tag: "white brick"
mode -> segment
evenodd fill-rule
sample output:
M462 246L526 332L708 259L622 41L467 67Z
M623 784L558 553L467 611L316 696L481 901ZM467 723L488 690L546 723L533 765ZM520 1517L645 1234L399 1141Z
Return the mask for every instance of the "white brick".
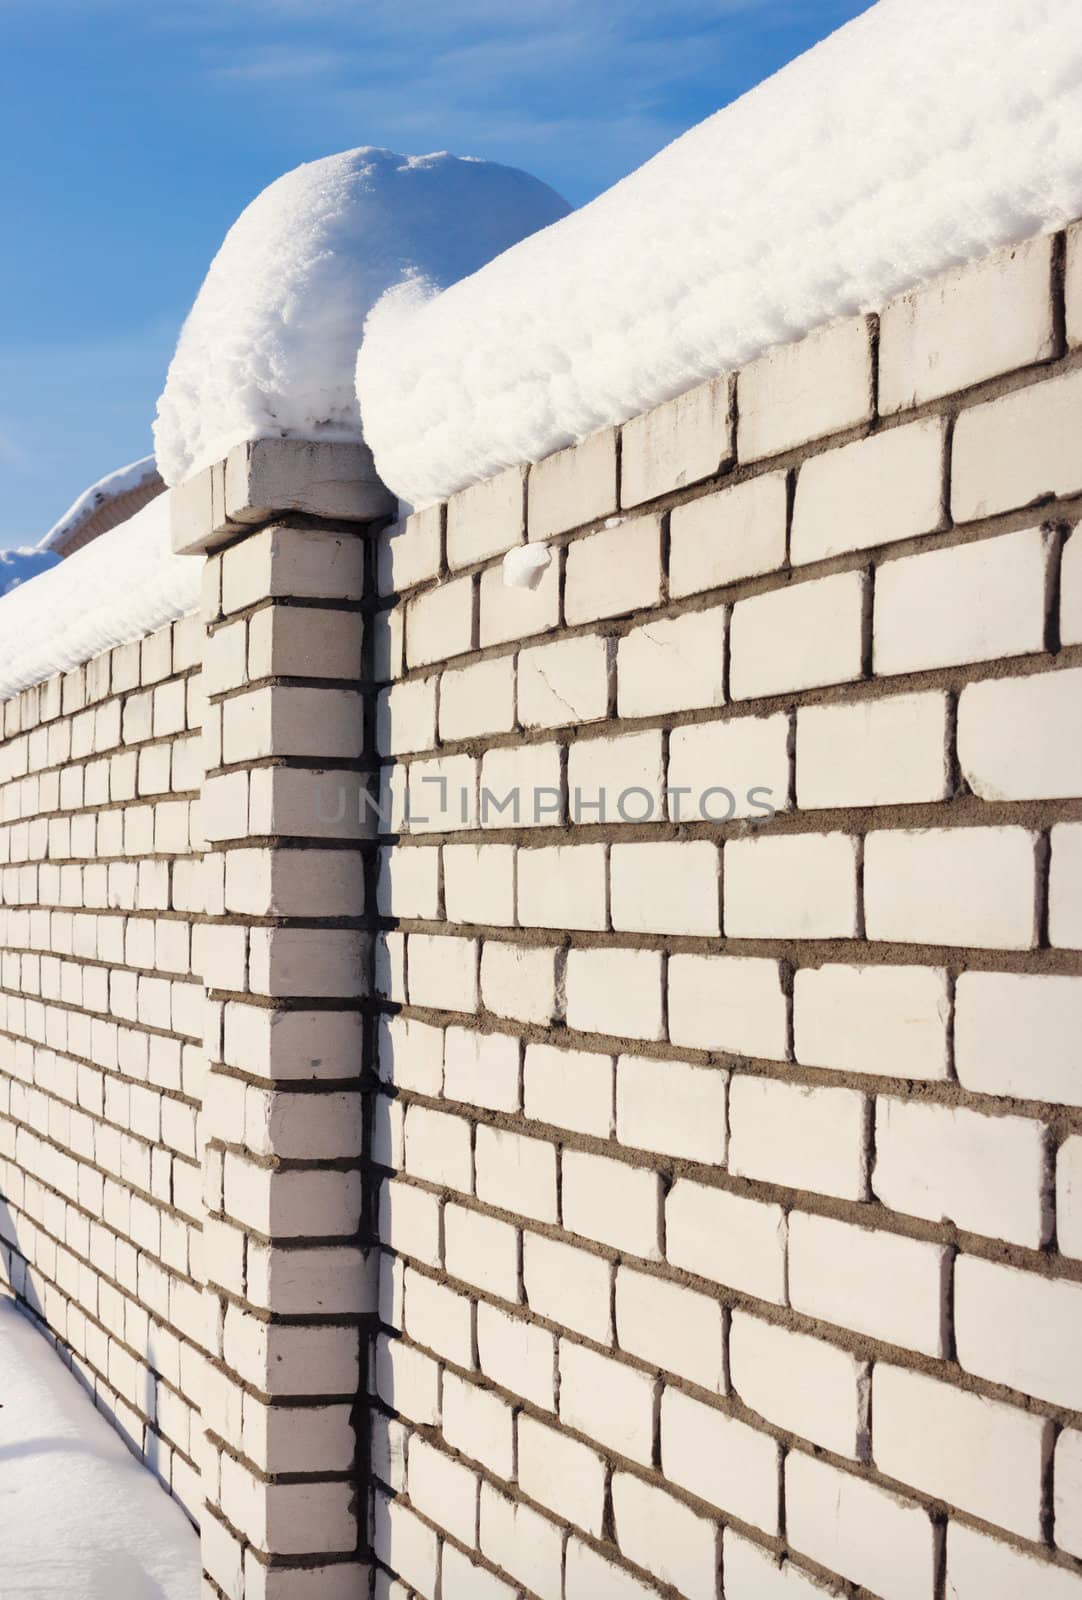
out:
M820 560L845 552L878 546L931 532L944 524L943 452L945 425L942 418L933 418L878 434L811 458L801 466L797 480L791 536L791 552L794 565Z
M1028 950L1036 943L1035 836L1019 827L955 828L945 829L874 831L865 838L864 895L867 938L874 940Z
M376 712L377 748L382 756L430 750L436 743L436 677L400 682L379 692Z
M408 940L410 1000L412 1004L468 1013L477 1010L477 940L415 933L410 935Z
M1065 1255L1078 1259L1082 1258L1082 1135L1070 1135L1059 1148L1056 1167L1056 1194L1057 1240L1059 1250Z
M775 1440L742 1422L667 1387L661 1406L661 1469L666 1478L723 1511L772 1535L779 1533L779 1448Z
M526 466L515 466L472 485L448 498L446 515L447 561L452 571L504 552L524 539L524 527Z
M406 1583L426 1600L434 1600L436 1593L438 1558L437 1535L406 1506L377 1494L374 1499L372 1547L376 1556L392 1571L400 1575Z
M617 1546L629 1560L651 1572L664 1583L669 1583L688 1600L716 1600L719 1532L716 1524L696 1514L672 1496L625 1473L617 1471L611 1483Z
M1054 1491L1055 1543L1077 1557L1082 1551L1082 1432L1065 1428L1056 1440L1054 1470Z
M725 376L703 383L669 401L626 422L621 431L621 504L628 508L716 475L732 456L730 379Z
M566 557L564 608L566 622L570 625L626 614L659 603L661 596L661 521L657 516L644 516L621 522L570 544Z
M607 715L610 642L600 636L589 635L529 648L520 653L518 667L518 713L524 728L546 727L599 720Z
M565 1588L560 1594L568 1600L656 1600L656 1590L645 1585L624 1569L615 1565L610 1558L599 1554L572 1535L567 1546Z
M516 1111L519 1104L519 1039L506 1034L482 1034L472 1029L449 1027L446 1033L444 1052L444 1093L448 1099L500 1111Z
M500 1568L527 1583L540 1600L563 1600L562 1569L563 1531L531 1508L500 1494L487 1483L481 1483L480 1546L485 1555Z
M720 930L719 878L721 861L717 846L708 840L699 841L615 844L611 846L611 913L614 930L716 936Z
M515 852L512 846L495 844L463 844L443 846L444 889L447 920L451 922L508 926L514 923L515 875Z
M606 881L606 846L599 845L555 846L519 850L517 864L517 898L518 920L522 926L558 929L604 930L607 926Z
M524 1073L524 1104L526 1118L606 1139L613 1130L613 1061L610 1056L531 1043L526 1046Z
M671 1265L778 1305L785 1302L785 1219L781 1206L750 1199L723 1189L711 1188L679 1178L666 1198L666 1256Z
M1015 679L995 679L967 686L960 696L958 712L958 756L963 776L977 795L989 801L1075 797L1082 794L1082 748L1076 734L1082 718L1082 668Z
M649 1260L661 1259L659 1233L661 1197L660 1174L605 1157L565 1149L562 1166L562 1219L565 1230Z
M549 1023L556 1013L556 966L558 953L555 948L536 948L487 940L482 945L481 966L481 990L484 1007L499 1016L543 1024Z
M440 1600L517 1600L518 1590L482 1567L449 1543L444 1543L442 1551Z
M639 950L573 949L568 953L566 976L567 1026L581 1031L613 1034L620 1037L656 1040L663 1038L661 979L661 958L656 952Z
M1056 352L1051 297L1051 237L1042 236L936 277L932 282L889 303L880 314L879 379L879 409L885 414L963 390L983 380L1049 359Z
M499 657L463 668L444 672L440 680L439 726L441 738L445 740L461 740L484 734L508 732L514 727L515 681L513 663L510 657Z
M443 506L435 504L411 515L385 532L378 541L379 593L385 595L436 577L440 566Z
M862 1451L866 1424L867 1366L848 1353L828 1343L734 1310L729 1343L731 1386L749 1408L778 1426L837 1453L856 1459Z
M726 1600L825 1600L829 1592L788 1559L779 1566L772 1553L739 1536L732 1529L726 1528L723 1541L723 1566L726 1588Z
M1060 640L1062 644L1082 643L1082 539L1076 531L1066 540L1061 557L1061 585L1059 615Z
M829 962L820 967L799 969L794 977L794 1031L796 1060L804 1065L906 1079L946 1079L948 1071L947 1034L949 1003L945 970L915 966L852 966Z
M987 1536L956 1522L950 1522L947 1532L946 1578L950 1600L1018 1600L1022 1595L1027 1600L1082 1600L1082 1579L1074 1571L1039 1561L994 1537Z
M669 1038L674 1044L706 1050L785 1060L788 1054L787 1001L782 987L779 963L765 958L677 954L670 956L668 966L668 998Z
M724 659L727 615L725 607L717 607L653 621L632 630L619 641L617 652L617 709L621 717L649 716L664 712L719 706L724 703Z
M734 1174L794 1188L856 1200L864 1198L867 1190L866 1100L863 1095L844 1088L810 1088L740 1072L731 1079L729 1107L730 1132L729 1167Z
M463 1119L414 1104L408 1107L405 1128L405 1153L406 1169L410 1174L437 1185L469 1193L472 1187L472 1158L470 1140L470 1124Z
M380 1018L378 1071L382 1081L435 1097L441 1093L443 1073L443 1031L415 1019L395 1016Z
M862 572L848 572L806 581L737 601L732 613L730 694L734 700L761 697L859 679L862 675L866 578Z
M616 1083L616 1136L622 1144L709 1164L724 1164L726 1148L726 1090L729 1074L715 1067L701 1067L674 1060L660 1060L624 1055L618 1059Z
M621 1266L617 1272L615 1309L618 1346L661 1371L674 1373L717 1394L726 1392L722 1306L717 1300L670 1281ZM682 1482L666 1467L666 1475Z
M738 579L780 569L785 559L787 506L787 486L784 472L763 475L673 508L670 518L670 558L669 591L673 599L734 583Z
M514 1317L482 1301L477 1309L477 1338L480 1367L486 1377L501 1387L530 1401L543 1410L552 1411L555 1407L556 1345L552 1334L520 1318ZM522 1443L522 1432L520 1428L520 1450Z
M789 1215L789 1293L791 1306L807 1315L907 1349L938 1357L945 1356L946 1275L947 1253L944 1247L876 1229L862 1228L846 1222L796 1211Z
M555 1222L557 1218L556 1150L554 1145L540 1139L529 1138L507 1130L482 1125L477 1128L475 1153L477 1197L493 1206L542 1221Z
M445 1266L450 1275L512 1302L518 1302L519 1251L518 1234L514 1226L450 1203L444 1208Z
M930 1600L936 1582L938 1534L927 1511L875 1485L799 1452L790 1452L786 1462L787 1539L793 1548L813 1558L823 1567L847 1577L884 1600Z
M604 1506L605 1468L601 1457L584 1445L524 1415L519 1421L519 1486L526 1495L595 1538L601 1537Z
M1042 1479L1051 1441L1051 1425L1046 1419L968 1392L915 1372L877 1362L872 1379L873 1453L876 1466L886 1475L1028 1540L1041 1538Z
M565 819L561 792L560 749L556 744L546 743L486 750L482 758L479 807L481 828L505 828L515 826L557 825Z
M413 761L407 768L391 767L390 790L394 811L389 830L418 834L460 831L476 825L478 766L477 759L467 753Z
M932 1221L950 1221L961 1229L1039 1249L1048 1232L1044 1188L1044 1127L1031 1119L1009 1116L984 1116L967 1109L879 1097L876 1118L876 1157L871 1186L876 1197L892 1209Z
M968 544L930 551L883 564L877 571L874 607L874 671L880 675L1014 656L1042 650L1045 630L1046 583L1052 536L1038 527Z
M381 1242L392 1247L399 1255L412 1257L434 1268L440 1266L440 1208L436 1197L427 1191L392 1179L380 1185L379 1235Z
M822 835L808 834L730 840L724 846L724 931L728 937L765 938L851 938L857 934L857 889L856 840L840 832Z
M569 820L573 823L590 823L663 820L666 813L663 772L662 735L659 730L610 738L579 740L570 745L568 759Z
M612 1343L611 1283L612 1268L609 1262L592 1253L527 1231L523 1239L523 1267L526 1298L531 1309L538 1315L559 1323L605 1346Z
M1082 1081L1078 1069L1078 1043L1082 1033L1082 977L988 973L962 973L956 989L955 1052L957 1075L964 1086L985 1093L1082 1105Z
M743 463L776 454L811 440L854 426L872 417L872 361L869 319L857 317L829 324L795 343L781 344L743 369L738 375L738 457Z
M1082 1376L1076 1356L1082 1331L1082 1283L1049 1279L1000 1263L963 1255L956 1261L954 1291L956 1344L961 1368L999 1384L1077 1411L1082 1407Z
M471 1301L453 1289L407 1267L405 1271L404 1292L404 1328L411 1340L467 1369L473 1365L473 1306Z
M466 577L445 582L418 595L407 604L405 615L405 645L407 666L421 666L461 654L471 649L473 637L474 601L474 580Z
M761 820L789 807L790 719L786 712L763 718L744 716L674 728L670 735L668 792L670 817L675 821L700 820L720 822L748 816Z
M608 515L617 509L616 429L607 428L598 431L576 445L549 456L531 466L529 475L527 523L529 540L543 540Z
M377 909L383 917L435 919L438 913L439 891L439 851L435 848L406 848L397 845L381 850L377 888Z
M1082 488L1082 469L1075 443L1082 375L1077 369L1059 377L1045 378L1030 386L963 412L955 425L952 462L952 511L956 521L962 522L1033 503L1047 495L1067 496Z
M561 562L557 550L533 588L519 586L509 587L504 582L502 564L483 570L480 580L480 612L479 643L482 648L547 632L557 627L560 620L560 578Z
M479 1487L477 1475L452 1458L435 1449L417 1434L409 1440L407 1480L411 1501L419 1512L446 1529L455 1537L470 1545L475 1543Z
M1049 936L1052 946L1082 949L1082 824L1060 823L1051 829L1051 856L1049 874Z
M797 715L796 755L797 803L800 808L871 806L928 802L949 797L950 785L947 756L947 695L936 693L893 696L851 704L801 708Z
M623 1456L649 1466L652 1462L656 1380L637 1368L600 1355L566 1339L560 1339L559 1363L560 1377L559 1408L561 1420L576 1431Z
M292 676L357 680L361 674L363 619L359 614L304 607L272 606L254 614L248 625L248 676L254 680L271 676Z

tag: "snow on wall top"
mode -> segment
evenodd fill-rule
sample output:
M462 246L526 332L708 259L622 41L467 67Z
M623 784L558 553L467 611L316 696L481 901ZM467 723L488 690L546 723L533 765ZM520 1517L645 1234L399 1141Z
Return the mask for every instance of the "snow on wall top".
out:
M569 207L551 188L517 169L443 153L408 158L380 148L364 147L300 166L272 183L247 207L226 235L182 330L158 408L155 437L158 466L167 483L174 484L221 459L239 441L270 436L356 440L361 432L353 372L365 316L383 290L408 278L445 288L527 235L565 215Z
M129 519L55 566L0 597L0 700L60 672L68 671L110 647L140 638L178 617L195 611L199 604L202 562L172 553L168 494L160 495Z
M693 129L608 192L439 295L412 283L385 294L369 318L358 364L358 389L368 442L384 482L406 502L421 506L511 464L540 458L607 424L619 422L835 317L875 308L915 283L1007 244L1060 226L1082 213L1082 9L1079 0L884 0L734 103Z
M149 497L161 487L153 455L147 456L107 474L83 492L38 543L37 549L43 551L63 551L88 523L112 504L142 491Z

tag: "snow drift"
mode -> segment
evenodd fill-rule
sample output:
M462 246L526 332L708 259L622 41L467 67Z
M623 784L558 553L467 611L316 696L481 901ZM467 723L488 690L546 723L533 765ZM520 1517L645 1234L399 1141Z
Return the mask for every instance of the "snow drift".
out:
M199 606L202 562L172 553L169 507L170 495L163 493L125 522L0 599L0 700L59 672L67 671L109 648L144 636L178 617L195 611Z
M176 1502L170 1499L128 1449L51 1346L8 1297L0 1296L0 1370L4 1378L0 1428L0 1502L3 1506L2 1576L0 1590L7 1597L67 1600L197 1600L200 1581L199 1538Z
M694 128L601 197L439 295L416 283L389 291L369 316L358 364L358 389L366 437L385 483L405 501L422 505L516 462L538 459L606 424L620 421L833 318L875 308L916 282L1004 245L1059 226L1082 213L1082 9L1072 0L884 0L733 104Z
M443 153L413 158L368 146L302 165L268 186L230 228L185 323L158 407L155 440L158 468L169 485L222 458L236 442L268 436L356 440L361 432L353 371L365 316L388 286L409 281L443 289L523 238L566 214L568 206L551 188L517 169Z

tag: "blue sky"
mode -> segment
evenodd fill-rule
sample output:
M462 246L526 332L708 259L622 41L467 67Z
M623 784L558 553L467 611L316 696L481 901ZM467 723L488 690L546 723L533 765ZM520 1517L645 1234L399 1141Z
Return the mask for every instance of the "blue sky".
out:
M367 142L414 154L442 148L525 167L581 205L680 134L867 7L863 0L372 0L0 0L0 146L6 154L0 181L0 548L34 542L89 482L151 449L150 423L180 325L227 227L249 200L280 173L305 160Z

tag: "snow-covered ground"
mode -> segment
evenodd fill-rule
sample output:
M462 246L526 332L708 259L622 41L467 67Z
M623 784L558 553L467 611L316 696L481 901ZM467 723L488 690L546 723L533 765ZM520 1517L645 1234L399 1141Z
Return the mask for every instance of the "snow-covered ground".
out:
M512 463L535 460L607 423L619 422L833 318L877 307L915 282L1082 215L1082 4L1077 0L880 0L878 4L737 101L697 126L591 204L517 246L441 295L410 286L387 293L369 318L357 368L361 414L381 477L401 499L421 506Z
M272 436L354 440L360 434L353 370L365 317L385 289L406 279L443 289L534 231L567 214L567 204L548 186L518 169L443 153L413 157L367 146L302 165L272 183L245 209L225 238L185 324L159 405L154 438L159 469L170 485L221 459L239 441Z
M200 1584L199 1540L184 1514L130 1452L47 1341L9 1299L0 1294L0 1594L7 1600L197 1600Z
M198 609L202 562L190 556L174 556L171 545L169 493L163 493L128 520L0 599L0 700L58 672L67 671L108 648L137 639L172 620Z

